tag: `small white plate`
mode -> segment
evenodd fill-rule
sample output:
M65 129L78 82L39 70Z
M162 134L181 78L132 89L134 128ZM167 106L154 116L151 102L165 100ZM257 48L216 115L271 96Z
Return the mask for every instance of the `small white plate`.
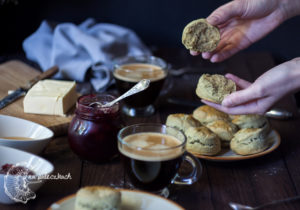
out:
M145 192L134 190L120 189L122 195L121 197L122 201L121 206L121 210L183 210L184 208L174 202L164 198L160 196ZM74 207L76 195L74 194L73 194L62 199L51 205L48 209L49 210L72 210L76 209Z
M37 154L41 153L50 141L54 134L51 130L39 124L30 121L15 117L4 115L0 115L0 145L5 146L11 147L32 153ZM18 140L12 137L26 138L30 138L30 140ZM12 138L14 139L6 139L8 138Z
M196 157L203 159L215 161L235 161L249 159L256 158L267 154L277 149L280 144L281 140L280 136L276 130L271 130L267 138L269 138L270 142L270 146L265 150L262 152L250 155L245 155L245 156L234 153L229 147L227 148L222 148L221 152L219 154L215 156L210 156L202 155L192 152L191 153Z

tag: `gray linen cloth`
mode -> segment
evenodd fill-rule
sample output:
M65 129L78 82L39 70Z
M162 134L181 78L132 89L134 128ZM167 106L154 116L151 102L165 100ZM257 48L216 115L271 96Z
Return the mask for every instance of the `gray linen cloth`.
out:
M151 55L149 49L145 46L137 35L131 30L117 25L105 23L95 23L94 19L89 18L79 25L68 23L61 23L53 27L49 22L43 21L37 31L24 40L23 44L23 48L28 59L37 62L44 71L54 65L58 65L60 70L54 77L60 79L74 80L79 82L83 82L85 78L88 68L92 69L92 75L90 81L96 91L103 90L111 83L111 72L114 59L126 56L132 56Z

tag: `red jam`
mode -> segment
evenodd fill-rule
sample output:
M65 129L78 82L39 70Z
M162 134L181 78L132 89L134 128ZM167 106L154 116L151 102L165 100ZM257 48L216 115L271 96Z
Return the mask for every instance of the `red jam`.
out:
M12 164L7 164L3 165L0 171L0 174L5 174L5 175L9 173L9 175L17 175L21 176L30 175L35 175L35 173L29 169L25 167L21 166L16 166Z
M91 94L82 96L77 100L75 115L70 124L68 132L68 138L70 147L81 159L91 161L91 162L102 163L110 160L118 154L117 143L117 134L121 127L121 122L120 118L119 105L118 103L110 107L104 108L97 104L91 104L94 102L100 102L102 105L115 99L115 97L110 95L101 95Z

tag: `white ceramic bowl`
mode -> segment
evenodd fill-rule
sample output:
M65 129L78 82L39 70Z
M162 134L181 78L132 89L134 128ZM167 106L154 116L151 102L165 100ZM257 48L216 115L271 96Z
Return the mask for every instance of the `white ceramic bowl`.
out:
M23 166L29 169L35 173L41 179L36 182L32 183L28 185L30 191L34 192L42 186L42 184L47 180L41 178L44 176L52 173L54 169L53 165L48 161L40 157L33 154L12 148L3 146L0 146L0 170L4 164L10 164ZM15 193L16 192L22 193L27 192L28 194L28 188L25 188L25 190L21 191L19 189L20 184L15 183L22 183L21 180L24 180L22 176L17 176L4 174L0 174L0 203L10 204L18 202L9 197L12 196L18 198ZM35 193L31 194L33 193L25 195L25 201L35 198Z
M47 145L54 134L51 130L39 124L30 121L15 117L4 115L0 115L0 146L6 146L15 148L30 152L35 154L39 154ZM30 138L33 140L23 140L5 139L5 137L21 137Z

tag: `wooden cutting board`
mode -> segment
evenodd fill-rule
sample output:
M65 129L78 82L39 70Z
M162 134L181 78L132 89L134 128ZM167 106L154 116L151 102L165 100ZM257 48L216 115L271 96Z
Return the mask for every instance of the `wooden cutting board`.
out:
M32 79L36 76L41 73L37 70L22 62L17 60L14 60L0 64L0 100L8 94L8 90L14 90L21 86L21 85L25 85L28 81ZM68 126L73 116L71 115L67 117L56 116L48 115L41 115L24 113L23 108L23 101L24 97L19 98L19 99L0 110L0 114L13 116L21 118L32 121L45 126L49 128L54 132L55 136L63 135L67 133Z

